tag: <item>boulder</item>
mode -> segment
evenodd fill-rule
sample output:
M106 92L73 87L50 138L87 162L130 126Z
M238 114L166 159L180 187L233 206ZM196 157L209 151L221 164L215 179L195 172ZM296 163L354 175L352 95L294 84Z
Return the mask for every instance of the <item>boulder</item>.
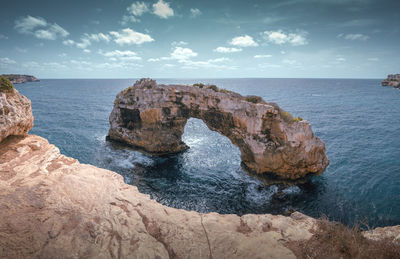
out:
M23 136L27 134L29 130L33 127L33 122L34 118L32 114L31 103L29 99L22 95L15 89L12 87L8 88L2 87L3 90L0 90L0 142L6 138L11 135L19 136Z

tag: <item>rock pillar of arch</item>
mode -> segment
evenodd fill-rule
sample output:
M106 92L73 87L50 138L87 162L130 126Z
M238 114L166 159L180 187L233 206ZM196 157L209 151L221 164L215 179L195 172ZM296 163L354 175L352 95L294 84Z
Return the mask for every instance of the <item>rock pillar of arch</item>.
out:
M110 117L110 128L107 139L125 143L142 149L148 152L163 154L180 152L188 148L182 140L185 124L189 118L197 118L202 120L211 130L216 131L230 139L240 150L242 162L250 170L257 173L274 173L284 178L296 179L310 173L321 174L330 163L325 154L325 143L314 135L310 125L307 121L295 119L288 113L282 110L277 104L264 102L260 97L245 97L233 92L207 85L160 85L150 79L141 79L132 86L124 90L117 95Z

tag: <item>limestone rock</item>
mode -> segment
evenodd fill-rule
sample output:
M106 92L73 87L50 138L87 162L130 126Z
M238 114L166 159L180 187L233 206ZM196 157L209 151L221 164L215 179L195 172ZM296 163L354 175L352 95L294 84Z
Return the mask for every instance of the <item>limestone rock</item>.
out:
M400 225L396 225L398 226L393 226L385 227L381 228L381 227L371 230L363 232L364 237L368 238L369 239L377 241L382 240L390 240L399 244L400 244Z
M159 153L173 153L185 150L187 146L181 139L187 120L192 117L202 119L209 128L227 137L240 149L242 162L249 169L257 173L272 172L286 178L296 179L304 176L309 173L321 174L330 163L325 154L325 143L314 135L308 122L295 119L276 104L264 102L260 97L244 97L239 94L212 86L166 85L158 85L155 81L148 79L142 79L133 86L128 88L117 95L110 117L110 129L108 135L108 139L119 141L141 148L148 152Z
M25 137L9 137L0 144L0 258L295 258L293 252L285 246L285 242L308 240L318 225L315 220L300 213L293 213L291 217L268 215L245 215L241 217L235 215L205 214L166 207L149 198L149 196L139 193L136 187L124 184L122 177L116 173L89 165L81 164L76 160L60 154L58 149L41 137L29 135Z
M29 130L33 127L33 118L30 100L24 96L19 93L15 88L10 92L0 92L0 142L10 135L14 135L23 136L27 134Z
M382 81L381 85L384 86L390 86L396 88L400 88L400 74L390 74L386 79Z

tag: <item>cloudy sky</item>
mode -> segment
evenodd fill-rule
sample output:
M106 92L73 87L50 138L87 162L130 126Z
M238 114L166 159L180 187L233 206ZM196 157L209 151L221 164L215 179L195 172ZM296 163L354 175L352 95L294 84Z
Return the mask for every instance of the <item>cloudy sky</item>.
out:
M19 73L32 74L42 78L135 78L140 77L171 78L260 77L357 78L383 78L389 73L400 73L400 0L216 0L212 1L172 0L133 1L123 0L70 1L62 0L13 0L3 4L0 10L0 73Z

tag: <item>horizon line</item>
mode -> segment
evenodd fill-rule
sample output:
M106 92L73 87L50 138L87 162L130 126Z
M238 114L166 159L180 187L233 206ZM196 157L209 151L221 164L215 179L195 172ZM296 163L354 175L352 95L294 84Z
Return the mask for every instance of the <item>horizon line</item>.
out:
M68 79L73 80L113 80L117 79L121 80L138 79L144 78L157 79L155 80L162 79L168 79L189 80L193 79L200 80L225 79L362 79L369 80L375 79L377 80L384 79L386 78L369 77L371 78L365 77L366 78L358 77L197 77L160 77L128 77L112 78L114 77L106 78L107 77L101 78L90 78L78 77L74 78L72 77L68 77L62 78L64 77L44 78L40 78L36 77L40 80L64 80Z

